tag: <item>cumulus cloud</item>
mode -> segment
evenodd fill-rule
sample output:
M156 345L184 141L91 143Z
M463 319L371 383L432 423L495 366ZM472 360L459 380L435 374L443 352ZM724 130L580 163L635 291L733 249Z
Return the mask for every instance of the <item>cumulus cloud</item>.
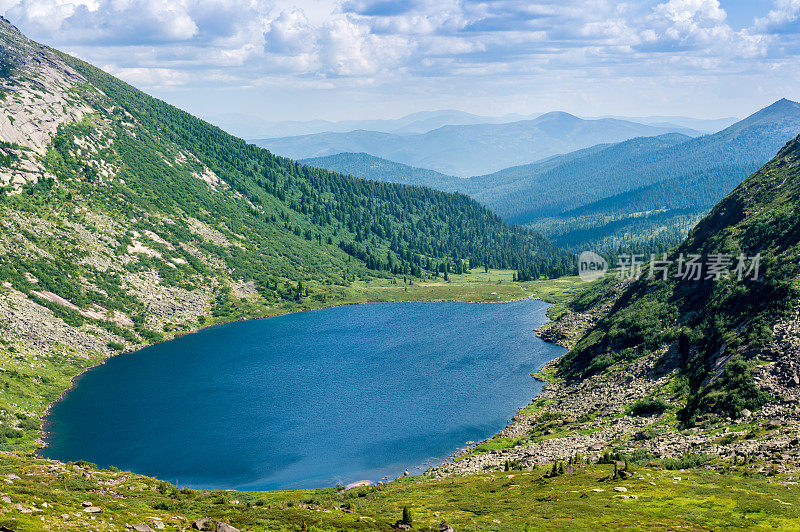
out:
M698 72L736 71L748 60L779 60L792 47L778 34L795 32L800 12L800 0L774 0L773 6L748 27L733 27L720 0L644 0L635 2L610 0L115 0L0 0L0 11L35 38L72 50L124 77L145 86L173 86L198 83L199 79L234 85L261 83L270 78L325 85L332 81L355 80L362 83L413 83L414 77L515 76L569 73L577 77L590 70L603 76L662 75L664 68Z
M6 0L4 14L18 25L35 34L45 34L57 42L104 45L160 44L165 45L190 41L197 43L206 43L221 39L229 39L244 32L267 15L269 6L261 0L239 2L232 0Z
M341 14L332 15L324 24L317 26L312 25L303 11L297 8L282 12L268 22L264 33L265 51L272 55L284 55L295 59L296 70L305 73L314 73L326 76L370 76L382 70L396 67L399 61L410 53L409 43L406 38L392 34L377 35L372 32L369 26L358 22L355 18Z
M792 23L796 22L800 16L800 0L776 0L773 8L768 12L766 16L757 18L755 22L755 28L761 31L781 30Z

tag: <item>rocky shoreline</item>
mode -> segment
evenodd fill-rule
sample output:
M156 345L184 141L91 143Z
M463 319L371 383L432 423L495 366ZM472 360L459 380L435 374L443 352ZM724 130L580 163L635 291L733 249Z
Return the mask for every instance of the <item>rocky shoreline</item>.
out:
M611 370L578 382L566 382L555 377L559 358L549 362L537 376L546 382L545 387L530 405L518 411L508 426L493 437L460 452L449 461L426 471L427 476L442 477L502 470L509 466L526 468L547 467L554 462L565 462L577 455L596 460L606 452L636 453L657 460L701 455L734 463L753 462L757 464L756 472L800 472L800 412L797 407L800 391L800 311L795 318L775 326L775 340L762 354L767 360L757 369L757 381L775 399L757 412L744 411L742 419L722 420L687 429L680 427L675 416L678 404L670 385L677 375L680 358L675 346L667 346L633 362L615 365ZM539 337L571 348L580 334L595 323L607 309L597 309L580 314L568 312L543 330ZM652 415L635 415L631 408L637 401L654 398L662 401L667 407L664 413Z

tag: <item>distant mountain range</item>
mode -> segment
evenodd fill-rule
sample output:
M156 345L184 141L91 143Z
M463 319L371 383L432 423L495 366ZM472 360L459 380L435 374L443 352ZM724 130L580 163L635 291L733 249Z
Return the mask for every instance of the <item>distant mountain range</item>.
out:
M500 124L535 119L543 113L525 114L513 113L500 116L492 116L478 115L458 110L449 109L418 112L394 119L351 120L337 121L321 120L269 122L260 117L241 113L228 113L202 116L208 121L237 136L244 138L275 138L331 132L346 132L363 130L404 135L425 133L449 125ZM610 116L580 117L586 119L610 118L667 128L681 128L694 130L704 133L714 133L736 122L738 118L702 119L679 116L656 116L638 117Z
M439 110L413 113L397 119L354 120L336 121L319 120L307 121L289 121L270 123L265 123L261 121L256 133L248 136L261 138L294 136L330 132L349 132L359 130L364 130L403 135L425 133L444 126L454 125L496 124L513 122L533 118L538 115L531 116L527 115L513 114L501 116L483 116L456 110ZM227 115L218 119L223 122L237 122L240 118Z
M404 135L361 130L344 133L325 133L252 141L257 145L268 149L276 154L295 159L304 159L350 152L368 154L409 165L431 169L441 173L462 177L493 172L512 166L526 163L604 143L613 143L637 137L646 137L678 132L690 136L699 136L699 132L687 128L654 126L616 119L585 120L563 112L543 114L535 119L499 124L447 125L423 134Z
M597 145L525 165L515 166L490 174L464 179L385 160L364 154L346 153L303 161L308 164L361 177L427 186L448 191L459 191L470 195L510 221L533 226L561 245L573 248L586 247L608 248L651 239L682 238L693 224L727 193L758 168L800 131L800 103L783 99L717 133L694 138L676 133L627 140L618 143Z
M630 121L650 125L668 127L681 127L696 130L708 134L715 133L730 126L739 121L737 117L729 117L717 119L701 119L679 116L658 116L632 117L612 115L596 117L597 118L612 118Z

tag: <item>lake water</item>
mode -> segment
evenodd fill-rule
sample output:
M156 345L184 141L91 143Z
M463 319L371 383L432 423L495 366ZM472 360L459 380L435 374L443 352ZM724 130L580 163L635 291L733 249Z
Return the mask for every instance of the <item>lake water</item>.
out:
M331 486L366 479L395 478L408 468L413 475L468 442L484 439L502 429L513 414L539 392L542 384L529 376L564 350L537 338L533 330L544 323L547 304L534 299L500 304L446 302L390 303L354 305L217 326L113 358L80 377L75 388L56 404L48 417L48 437L44 455L65 461L83 459L104 467L113 466L198 488L277 489Z

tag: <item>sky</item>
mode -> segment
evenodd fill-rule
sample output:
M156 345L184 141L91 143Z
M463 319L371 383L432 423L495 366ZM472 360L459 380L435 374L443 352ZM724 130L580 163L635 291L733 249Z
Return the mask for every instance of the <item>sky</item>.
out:
M436 0L0 0L0 12L30 37L87 60L147 92L200 116L239 115L243 119L273 121L291 120L392 118L422 110L457 109L484 115L525 114L561 110L584 116L615 115L679 115L703 118L743 117L781 98L800 100L800 0Z

